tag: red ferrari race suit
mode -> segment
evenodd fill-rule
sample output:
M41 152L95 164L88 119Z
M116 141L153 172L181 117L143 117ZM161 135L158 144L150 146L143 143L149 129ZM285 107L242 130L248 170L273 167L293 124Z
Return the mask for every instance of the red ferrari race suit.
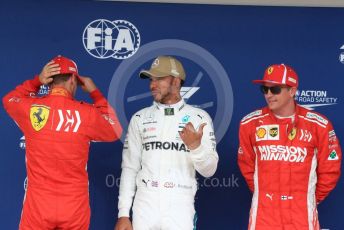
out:
M19 229L23 230L30 229L38 230L43 229L49 229L88 230L90 218L87 165L90 141L114 141L120 137L122 128L114 111L98 89L89 94L94 101L94 105L76 101L64 88L53 88L50 94L39 98L34 96L41 84L37 76L34 80L28 80L6 95L3 99L5 109L18 125L24 134L26 141L26 165L28 181Z
M296 114L291 118L277 118L267 107L249 114L241 120L239 133L240 145L238 152L238 163L241 171L247 182L250 189L253 193L249 223L249 229L262 230L305 230L320 229L318 220L317 203L323 200L336 185L339 178L342 155L338 139L330 121L320 114L296 105Z

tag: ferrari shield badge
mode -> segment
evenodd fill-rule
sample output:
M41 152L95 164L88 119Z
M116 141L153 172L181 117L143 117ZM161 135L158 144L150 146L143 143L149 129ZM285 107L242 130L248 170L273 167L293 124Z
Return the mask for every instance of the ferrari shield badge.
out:
M288 136L289 140L293 140L295 137L297 132L297 128L295 127L293 127L293 128L289 134Z
M40 131L46 124L49 116L50 108L43 105L32 105L30 109L30 119L32 126L36 131Z

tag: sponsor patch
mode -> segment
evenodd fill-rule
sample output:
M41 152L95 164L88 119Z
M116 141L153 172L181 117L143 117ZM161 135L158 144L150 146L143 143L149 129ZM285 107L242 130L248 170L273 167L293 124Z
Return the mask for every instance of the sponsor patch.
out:
M306 115L307 118L314 119L325 125L329 124L328 123L328 120L325 119L319 115L311 112L308 112Z
M329 142L334 143L332 142L337 142L337 138L338 137L334 136L329 138Z
M172 182L165 182L164 185L165 188L174 188L175 186L176 185Z
M333 130L329 131L329 138L336 136L335 132L336 131Z
M156 121L154 114L152 113L148 114L144 114L143 121L143 125L145 125L157 123L157 119ZM135 115L137 116L141 117L139 115Z
M165 108L164 111L165 116L170 116L174 115L174 108Z
M26 149L25 135L24 137L23 135L20 139L19 147L22 149Z
M66 90L65 90L61 88L53 88L51 92L51 95L55 95L66 96L68 95Z
M60 131L69 132L71 129L72 131L73 132L77 132L79 128L81 123L81 119L79 111L75 110L76 111L70 110L64 110L58 109L59 121L59 122L56 128L56 131Z
M156 131L156 127L147 127L149 128L145 128L143 129L143 133Z
M103 114L105 115L102 115L105 120L109 122L109 124L114 125L115 123L110 117L110 116Z
M148 141L146 140L157 138L157 136L156 135L152 135L150 136L144 136L143 139L144 141Z
M238 154L243 154L243 150L241 146L238 148Z
M176 187L183 189L192 189L192 186L190 185L177 184L179 185Z
M39 131L46 125L49 115L50 111L50 108L46 106L42 105L32 105L30 109L30 119L32 126L35 129L33 130Z
M261 125L263 126L256 127L256 141L269 140L279 140L279 125Z
M269 129L269 135L272 137L276 137L278 134L278 127L273 127Z
M152 181L151 184L152 187L158 187L159 185L157 181Z
M260 139L264 138L266 134L266 129L264 128L258 128L256 132L257 137Z
M292 82L296 84L296 79L292 78L293 77L288 77L288 79L291 83Z
M245 118L242 118L241 122L245 121L246 120L255 116L261 115L262 114L262 110L257 110L253 112L252 112L244 117Z
M185 115L182 119L183 124L184 123L188 123L190 118L190 116L189 115Z
M300 138L298 138L302 141L306 142L310 142L312 138L312 135L310 131L308 130L301 129L300 132L301 130Z
M188 152L191 150L187 149L187 148L185 144L180 142L166 142L156 141L152 141L150 142L146 142L142 144L145 151L158 150L178 151L183 152Z
M11 98L7 101L12 102L18 103L22 100L21 99L17 97L13 97Z
M290 200L294 198L292 196L282 195L281 196L281 200Z
M329 154L328 160L338 160L339 159L337 154L335 150L331 150L333 151Z
M296 127L293 127L291 131L288 135L288 139L291 140L292 140L296 137L297 129Z
M258 146L254 148L256 153L257 151L260 155L260 160L263 161L277 161L296 162L304 162L304 161L307 156L307 148L295 147L295 146L273 145L261 145L263 146Z

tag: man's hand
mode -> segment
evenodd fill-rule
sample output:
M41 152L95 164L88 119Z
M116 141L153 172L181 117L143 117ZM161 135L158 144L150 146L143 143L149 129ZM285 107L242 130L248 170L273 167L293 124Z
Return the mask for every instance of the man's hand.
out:
M54 63L55 62L51 61L45 65L42 70L40 74L39 75L39 79L42 84L48 84L52 82L53 80L54 79L50 77L52 76L60 73L60 69L61 69L58 64L54 64Z
M97 89L97 88L92 79L88 77L85 77L79 76L81 80L84 83L81 86L81 87L85 92L90 93L93 91Z
M129 218L127 217L120 217L117 222L114 230L133 230L131 222Z
M206 124L207 123L202 123L199 128L197 132L191 122L188 122L185 126L182 131L179 132L181 138L187 147L191 150L193 150L199 147L201 143L201 141L203 134L203 129Z

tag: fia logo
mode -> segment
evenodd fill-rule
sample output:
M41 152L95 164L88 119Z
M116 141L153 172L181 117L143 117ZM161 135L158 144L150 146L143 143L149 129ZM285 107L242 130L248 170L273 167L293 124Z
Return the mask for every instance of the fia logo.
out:
M126 59L130 57L135 54L138 49L140 45L140 34L137 28L133 24L128 21L124 20L119 20L111 21L104 19L97 19L88 24L84 30L82 39L84 47L88 53L92 56L100 59L104 59L112 57L116 59Z

